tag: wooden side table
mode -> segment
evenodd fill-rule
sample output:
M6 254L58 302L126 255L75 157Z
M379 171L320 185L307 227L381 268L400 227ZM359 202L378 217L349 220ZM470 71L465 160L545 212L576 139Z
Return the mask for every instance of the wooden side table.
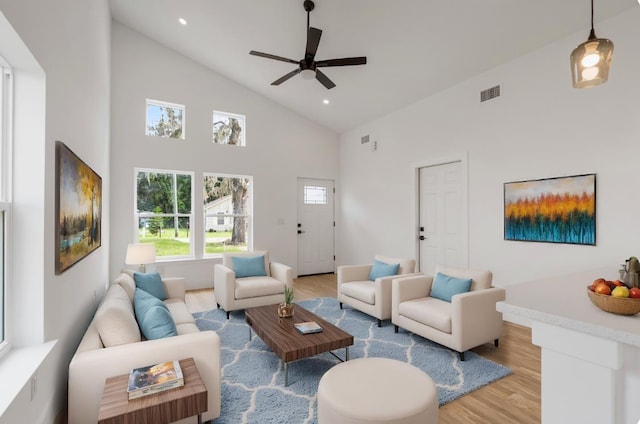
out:
M98 419L98 424L116 424L139 423L159 424L170 423L189 417L198 415L198 424L202 423L202 413L207 411L208 395L207 389L200 376L193 358L189 358L178 361L183 372L185 386L142 397L129 401L127 392L128 374L107 378L105 384Z

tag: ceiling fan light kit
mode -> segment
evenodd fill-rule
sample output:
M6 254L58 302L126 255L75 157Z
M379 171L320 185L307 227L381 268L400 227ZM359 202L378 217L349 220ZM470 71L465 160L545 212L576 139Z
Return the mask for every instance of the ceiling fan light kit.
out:
M317 68L328 67L343 66L364 65L367 61L367 57L357 57L323 60L315 61L315 56L317 51L322 33L322 30L310 26L310 13L315 7L313 0L305 0L302 5L307 13L307 36L305 53L304 58L298 61L292 59L252 50L248 54L275 60L276 60L298 65L298 68L294 70L274 81L270 84L277 86L300 73L304 80L315 79L328 89L335 87L335 83L329 79L326 75Z
M595 34L593 20L593 0L591 0L591 30L588 40L582 43L575 48L570 56L572 73L573 88L586 88L596 86L604 83L608 80L608 76L614 48L613 42L607 39L597 38Z

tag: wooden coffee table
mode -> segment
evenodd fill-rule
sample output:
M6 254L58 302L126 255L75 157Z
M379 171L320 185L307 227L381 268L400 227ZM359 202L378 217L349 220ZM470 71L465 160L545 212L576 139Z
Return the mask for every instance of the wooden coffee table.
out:
M280 318L277 313L278 305L271 305L245 309L245 319L250 328L250 339L252 329L262 340L284 363L285 378L284 385L288 386L288 363L297 360L317 355L325 352L329 352L341 361L349 361L349 346L353 345L353 336L302 307L296 304L294 308L294 316L290 318ZM315 321L323 328L323 332L311 334L301 334L294 327L295 322ZM345 348L345 356L344 360L331 351Z

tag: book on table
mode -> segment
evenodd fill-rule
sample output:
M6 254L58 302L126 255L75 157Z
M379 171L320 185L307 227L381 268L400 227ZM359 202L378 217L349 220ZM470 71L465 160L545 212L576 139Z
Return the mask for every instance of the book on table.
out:
M317 322L313 321L307 321L309 322L305 322L295 323L294 326L300 333L305 334L309 334L322 332L322 328Z
M182 371L178 361L167 361L160 363L151 365L131 370L128 382L128 399L130 400L179 387L184 386L184 379Z

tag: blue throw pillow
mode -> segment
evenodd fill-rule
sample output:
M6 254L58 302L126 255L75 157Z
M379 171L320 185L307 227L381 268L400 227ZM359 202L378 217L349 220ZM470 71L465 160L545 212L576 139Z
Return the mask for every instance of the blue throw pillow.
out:
M450 302L453 295L469 292L472 281L471 279L462 279L446 275L447 274L437 273L434 279L431 291L430 296L436 298L449 302Z
M160 276L158 272L144 273L134 272L134 280L137 288L141 289L162 301L166 300L168 297L164 285Z
M148 340L163 338L177 335L177 331L175 323L167 307L162 301L141 289L136 289L134 296L134 308L137 322L144 337Z
M259 276L266 276L264 255L259 256L232 256L232 260L233 270L236 274L236 278Z
M369 276L369 280L374 281L378 278L392 276L397 274L399 268L399 264L387 264L383 262L374 259L372 268Z

